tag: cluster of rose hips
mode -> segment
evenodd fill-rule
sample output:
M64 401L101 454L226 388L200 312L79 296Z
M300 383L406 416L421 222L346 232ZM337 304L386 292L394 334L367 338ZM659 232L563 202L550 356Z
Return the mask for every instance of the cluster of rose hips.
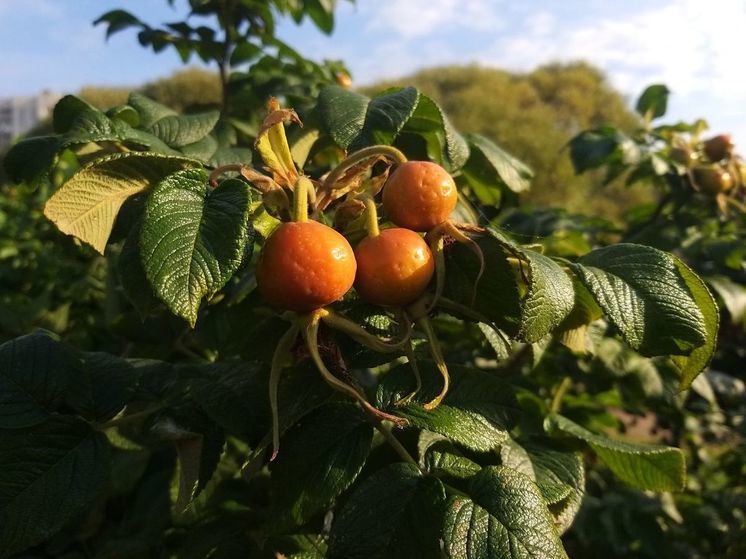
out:
M720 203L726 193L732 193L737 190L746 187L746 164L734 151L735 146L730 135L720 134L701 142L680 142L680 145L671 148L669 154L671 159L683 166L686 175L689 183L694 190L715 197Z
M287 222L279 226L267 240L261 253L256 271L258 288L267 302L280 309L305 313L324 307L342 298L353 286L361 299L373 304L390 307L405 307L413 303L422 295L432 278L435 267L431 250L419 232L428 232L447 220L457 201L456 185L450 175L438 164L422 161L408 161L399 165L387 180L383 189L383 206L390 221L398 226L381 230L369 226L368 235L353 249L347 239L334 229L317 221Z
M296 114L271 99L268 114L255 145L271 175L244 165L229 165L215 169L211 178L214 184L222 172L237 171L264 194L265 207L275 207L283 220L265 240L256 266L257 289L266 302L278 310L289 323L288 331L280 338L272 360L269 383L274 458L279 448L279 387L281 371L293 361L295 343L300 336L320 375L333 388L356 400L372 418L404 425L407 420L374 407L354 380L340 378L329 370L319 349L318 337L320 324L339 331L372 350L406 357L417 381L414 391L400 400L398 406L411 401L422 385L412 343L413 325L424 334L432 358L443 380L439 394L421 406L428 411L438 406L449 389L449 373L428 315L441 300L445 261L443 250L446 235L470 246L481 262L477 283L485 264L479 246L448 218L457 205L458 195L455 181L442 166L426 161L408 161L402 152L391 146L370 146L349 155L322 179L314 180L297 170L289 149L283 123L289 121L301 124ZM353 287L360 300L389 309L400 329L397 339L382 339L329 306L343 298ZM365 222L365 235L353 248L345 236L325 223L325 210L335 202L337 222ZM376 198L382 188L382 206L392 227L380 228Z

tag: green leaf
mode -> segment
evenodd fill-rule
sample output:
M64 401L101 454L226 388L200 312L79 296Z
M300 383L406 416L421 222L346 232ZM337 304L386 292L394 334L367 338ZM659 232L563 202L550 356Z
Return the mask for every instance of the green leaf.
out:
M3 162L4 167L10 179L16 183L26 182L33 188L37 188L42 181L47 177L57 153L62 147L60 138L56 136L41 136L22 140L12 146L5 155Z
M412 87L408 87L394 91L385 92L371 99L368 105L363 126L350 145L350 150L354 151L371 145L384 144L388 145L392 143L414 112L418 102L419 96L418 90Z
M646 246L623 243L595 250L582 257L572 268L611 321L619 330L627 343L644 355L686 355L707 342L708 332L703 313L693 296L674 257L662 251Z
M53 110L53 129L58 134L62 134L68 131L73 125L78 117L82 114L88 111L99 111L88 103L78 97L71 95L67 95L58 101Z
M134 306L143 319L157 306L158 301L146 276L141 258L139 245L142 227L142 218L130 230L122 247L117 263L117 269L124 294Z
M219 111L215 110L197 114L164 116L145 130L162 140L169 146L175 148L183 147L203 139L209 134L218 122L220 115Z
M576 173L582 173L588 170L609 164L617 161L619 148L627 139L623 134L613 127L605 127L592 130L586 130L572 138L568 144L571 158Z
M184 367L180 368L181 374L189 375L189 393L211 419L232 434L259 441L271 428L268 395L269 366L255 363L237 362ZM280 432L292 426L301 418L328 401L331 393L330 389L313 368L309 366L289 368L283 371L279 391Z
M384 93L371 99L337 86L327 86L320 92L317 106L322 127L340 147L354 151L367 146L377 144L391 144L414 113L419 99L419 92L414 88L406 88Z
M440 553L440 537L439 524L446 498L444 488L440 481L432 477L423 477L415 465L397 463L380 470L365 480L350 497L335 518L331 531L328 556L332 559L410 559L416 557L438 557Z
M465 457L447 440L443 439L432 444L426 449L423 462L427 471L437 476L445 475L459 479L467 479L479 472L482 466Z
M429 158L446 166L449 170L454 171L461 168L469 157L469 147L466 141L454 128L438 104L427 96L420 94L418 103L414 112L405 124L403 131L412 132L425 139Z
M683 453L679 449L665 446L631 443L612 439L592 433L568 419L558 414L550 414L547 419L547 426L550 431L557 430L566 435L585 441L619 478L635 488L660 492L669 491L679 491L683 489L685 478L685 466Z
M174 442L178 460L178 472L174 506L174 513L177 517L185 513L187 508L201 493L216 471L225 443L223 431L203 414L193 413L179 422L168 418L157 423L151 427L151 431L165 439Z
M218 149L218 143L213 135L208 135L193 143L181 147L181 151L185 156L196 159L203 162L208 162L214 155Z
M647 87L638 99L636 105L636 112L648 120L651 120L662 116L666 113L668 97L670 91L665 85L657 84Z
M524 164L503 150L487 138L478 134L470 134L466 136L469 145L471 154L462 171L464 177L476 196L483 204L492 205L499 205L503 189L518 193L527 191L530 187L530 182L534 173Z
M240 180L232 179L224 181L214 189L209 188L207 172L202 169L186 169L172 174L160 182L153 190L147 202L140 243L141 255L146 275L158 297L165 302L170 310L194 326L201 300L205 296L211 296L224 286L240 265L247 244L251 239L248 220L251 198L248 186Z
M539 557L547 559L563 558L567 557L549 512L536 485L526 476L511 468L503 466L489 466L472 478L467 496L455 496L450 498L444 524L444 539L447 556L454 559L529 558Z
M733 324L742 324L746 325L746 286L736 282L725 276L709 276L705 279L719 297L728 313Z
M522 321L519 335L525 342L532 343L537 342L555 330L569 314L574 306L575 296L572 281L566 272L553 260L539 253L524 249L520 254L528 261L529 287L527 294L521 299L522 309Z
M688 388L697 375L707 367L715 353L720 317L720 313L713 296L703 281L682 261L678 257L673 256L674 262L702 315L706 338L704 344L693 350L688 357L676 356L672 357L672 361L679 370L681 377L680 388L684 389Z
M489 228L485 234L471 237L476 241L483 253L485 261L484 273L478 284L473 307L510 335L531 343L538 341L557 328L573 308L575 296L571 278L559 265L549 258L531 250L523 249L511 243L496 231ZM473 287L478 276L479 266L478 260L467 246L460 243L449 246L446 252L446 277L445 296L465 305L472 306Z
M294 428L287 432L281 441L279 454L271 466L271 484L272 504L276 521L272 523L276 531L292 525L301 525L326 508L353 483L364 465L370 449L373 433L373 427L359 408L350 404L339 403L323 406L307 416Z
M252 158L252 152L249 148L229 147L221 147L214 152L208 161L207 164L213 167L218 167L229 164L242 163L250 162Z
M238 66L248 62L253 59L261 55L263 51L259 46L247 41L243 41L238 44L232 53L230 59L231 66Z
M516 423L519 412L518 405L511 387L495 376L477 369L471 369L462 366L448 365L451 381L450 389L442 403L432 411L425 411L423 404L432 400L440 391L443 382L433 362L419 361L418 365L422 374L423 387L408 404L401 406L395 404L415 388L414 377L409 364L398 366L388 373L380 384L376 395L378 406L407 419L413 426L441 434L470 449L478 451L490 451L508 438L508 430Z
M141 21L130 13L124 10L116 9L107 12L98 18L93 22L95 26L101 23L107 23L106 40L115 33L131 27L142 27L143 25Z
M511 439L501 446L500 453L502 464L512 468L527 476L536 483L555 520L555 525L560 534L569 528L580 507L585 490L585 470L581 453L564 449L548 440L535 440L519 443Z
M140 124L140 115L134 108L128 105L119 105L121 106L113 107L106 111L106 115L113 120L120 120L134 128L138 127Z
M334 0L304 0L304 8L306 12L319 29L328 35L333 31L334 25Z
M0 344L0 428L15 428L32 426L46 421L51 413L64 405L69 398L79 394L78 383L82 376L82 363L75 353L67 346L57 341L43 330Z
M140 122L143 129L147 129L151 127L158 121L169 116L177 116L177 112L166 106L156 102L141 94L133 91L128 98L128 104L136 109L140 115Z
M120 208L129 197L151 187L168 175L195 163L187 159L144 152L128 152L99 158L79 169L46 203L43 213L63 232L73 236L89 244L102 255Z
M365 96L348 90L338 86L329 86L322 89L319 95L317 107L324 130L329 134L336 144L344 149L348 149L350 145L359 134L365 121L367 107L370 100Z
M7 557L26 549L50 537L70 521L89 511L94 500L107 481L109 465L109 448L104 435L93 430L87 423L72 417L57 416L34 428L5 431L0 434L0 543L0 557Z
M474 287L479 271L479 261L469 247L461 243L450 244L445 250L446 262L446 278L444 295L464 305L478 309L480 313L493 322L502 330L513 336L519 332L521 321L521 294L516 274L508 261L510 244L490 228L486 234L472 237L482 251L485 263L484 273L477 286L476 295L472 302Z
M101 352L87 352L82 354L85 383L86 399L78 406L78 410L85 418L98 422L106 421L117 415L124 407L129 400L135 389L139 376L137 369L126 359L113 355ZM76 381L81 384L82 379Z

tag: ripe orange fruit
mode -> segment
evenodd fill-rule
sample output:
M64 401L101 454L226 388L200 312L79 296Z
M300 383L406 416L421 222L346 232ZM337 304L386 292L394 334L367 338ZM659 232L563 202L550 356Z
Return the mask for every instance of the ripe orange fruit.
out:
M256 273L258 289L267 302L278 308L298 312L308 312L325 306L343 297L353 284L356 271L356 263L353 251L347 240L334 229L315 221L284 223L268 238L259 257Z
M387 180L383 190L383 206L388 216L395 225L416 231L426 232L448 219L457 202L457 190L454 181L445 169L435 163L420 161L410 161L400 165Z
M404 306L412 303L420 297L427 287L434 273L434 261L431 251L421 236L409 229L393 228L382 230L378 236L364 238L355 249L355 256L358 266L355 282L355 287L361 298L371 303L384 306Z

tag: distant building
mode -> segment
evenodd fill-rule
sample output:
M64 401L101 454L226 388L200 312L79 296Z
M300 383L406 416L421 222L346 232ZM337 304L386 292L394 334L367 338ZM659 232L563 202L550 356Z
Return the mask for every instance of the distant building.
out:
M24 96L0 98L0 150L5 149L16 137L29 131L48 118L55 104L61 97L60 95L49 91L43 91L37 96Z

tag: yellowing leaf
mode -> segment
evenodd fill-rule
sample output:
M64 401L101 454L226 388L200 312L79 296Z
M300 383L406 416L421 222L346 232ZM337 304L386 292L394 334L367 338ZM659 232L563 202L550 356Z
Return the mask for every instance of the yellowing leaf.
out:
M73 236L90 245L102 255L119 211L126 198L145 190L173 172L195 164L188 159L145 152L130 152L99 158L78 170L46 203L43 213L63 232Z

